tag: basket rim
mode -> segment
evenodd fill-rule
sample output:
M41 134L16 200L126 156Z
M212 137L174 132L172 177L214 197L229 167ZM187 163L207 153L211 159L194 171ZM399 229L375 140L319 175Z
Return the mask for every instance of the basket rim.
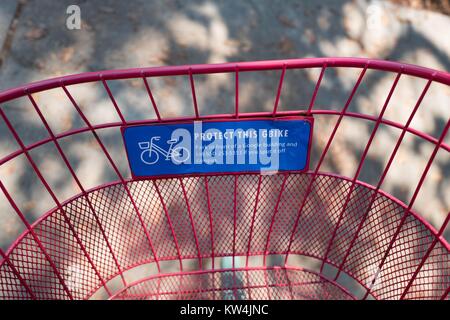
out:
M450 73L416 65L406 63L377 59L350 57L322 57L318 58L302 58L278 60L265 60L242 62L235 62L212 64L200 64L135 68L107 70L74 74L37 81L11 88L0 92L0 103L2 103L30 94L53 89L58 87L99 81L127 79L141 77L172 76L204 74L240 72L269 70L294 69L329 67L366 68L368 69L400 73L426 79L431 79L435 82L450 85Z

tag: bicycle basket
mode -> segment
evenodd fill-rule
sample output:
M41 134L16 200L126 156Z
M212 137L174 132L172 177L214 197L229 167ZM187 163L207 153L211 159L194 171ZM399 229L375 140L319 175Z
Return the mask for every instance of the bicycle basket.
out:
M352 58L314 58L288 60L149 68L86 73L34 83L0 93L0 113L3 131L14 142L1 148L7 152L0 161L1 210L12 212L25 227L0 252L0 299L82 299L99 298L122 299L448 299L450 280L448 229L449 144L446 138L449 126L448 101L443 105L450 82L450 74L415 66L392 62ZM298 116L315 119L308 171L287 170L267 173L250 172L156 175L146 178L131 175L120 132L129 126L153 124L168 125L224 120L281 119ZM140 145L148 166L160 157L185 154L183 149L154 149L150 141ZM114 118L95 112L101 106L85 102L91 96L102 95L114 114ZM269 72L274 86L255 87ZM35 121L15 115L18 109L34 115ZM180 80L187 85L178 93L170 86ZM12 231L7 223L1 223L3 239ZM133 104L152 115L130 111ZM71 117L67 126L63 114L70 107ZM188 106L178 115L176 106ZM35 153L49 147L44 156ZM215 92L217 97L203 97ZM396 183L387 182L394 175ZM186 100L177 99L182 92ZM56 91L60 98L51 98Z

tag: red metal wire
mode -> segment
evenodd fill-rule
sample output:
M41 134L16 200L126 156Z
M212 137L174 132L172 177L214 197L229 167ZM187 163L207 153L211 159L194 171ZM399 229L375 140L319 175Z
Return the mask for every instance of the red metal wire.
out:
M194 109L195 115L198 120L199 116L199 112L197 102L194 79L192 74L192 70L191 69L189 73L189 77L190 83L192 96L194 107Z
M273 216L272 216L268 234L267 237L266 244L264 252L263 265L266 266L266 262L268 251L270 240L270 236L272 233L273 226L275 221L276 214L278 213L278 207L280 203L281 197L282 196L288 175L286 174L285 173L283 180L278 197L276 203L274 210Z
M291 247L294 235L296 231L300 217L309 195L311 193L313 184L317 176L321 166L329 149L332 142L346 111L348 108L355 94L357 89L363 78L367 69L369 62L367 62L360 74L348 98L346 103L340 113L340 115L334 127L332 132L322 153L315 170L312 178L308 186L307 190L300 207L298 213L291 235L285 259L285 264L287 263L288 257ZM323 264L321 270L321 272L323 268Z
M259 197L261 186L262 176L260 175L258 179L258 186L257 188L256 199L253 212L250 230L249 238L248 243L247 250L246 267L248 267L249 261L249 257L251 249L251 241L253 237L253 231L256 214L257 210Z
M0 93L0 103L27 96L49 136L26 146L0 105L0 115L20 148L0 159L0 167L23 154L56 206L30 225L1 180L0 187L9 203L26 227L26 231L13 243L6 253L0 250L0 298L88 298L101 288L112 298L151 298L162 299L174 297L221 299L225 297L258 299L339 298L357 298L342 285L343 275L354 280L364 291L364 297L408 299L419 298L448 299L450 248L443 235L450 221L450 211L438 230L412 209L438 151L450 152L450 146L443 141L449 129L450 120L438 138L410 126L432 83L450 84L450 74L415 66L384 61L350 58L315 58L273 61L133 69L88 73L37 82ZM151 180L135 180L124 177L96 131L102 129L117 129L129 125L240 118L244 119L294 116L299 114L337 116L337 120L315 167L304 173L287 172L273 175L242 173L231 176L223 174L172 176L157 177ZM435 146L409 202L405 204L382 190L383 183L407 132ZM328 172L322 172L321 167L344 117L359 119L375 124L363 149L355 173L351 178ZM91 133L117 177L117 181L86 190L60 144L61 139L85 133ZM148 82L148 77L183 75L189 79L194 116L175 118L162 117ZM213 73L234 73L234 111L229 114L200 115L193 76ZM270 112L245 113L239 107L239 76L244 71L280 70L273 108ZM58 133L54 133L31 94L61 87L86 126ZM81 194L60 202L29 152L47 144L53 144ZM156 118L127 122L107 81L121 79L142 79ZM100 81L121 122L91 124L66 86ZM394 73L395 77L380 112L375 116L348 110L368 69ZM360 68L359 76L342 108L326 110L315 109L315 103L328 68ZM400 135L378 182L373 186L358 180L364 164L380 125L401 129ZM306 110L282 111L280 105L286 75L291 69L321 68ZM402 75L424 78L427 82L405 124L383 118L390 100ZM125 274L145 264L155 265L158 273L128 284ZM68 286L68 269L74 261L82 265L80 290ZM317 273L295 266L298 257L309 257L318 260ZM178 262L180 271L168 273L161 265L161 261ZM215 268L216 259L231 259L231 269ZM124 288L114 292L109 282L118 276ZM190 258L198 261L198 270L191 271L183 266ZM331 280L323 275L326 264L337 269ZM284 267L271 267L272 257L284 257ZM373 263L379 268L373 279L366 267ZM250 257L261 258L262 266L250 267ZM123 237L117 233L128 223L129 234ZM84 229L87 223L96 230L92 234ZM244 269L238 266L239 257L246 260ZM377 242L377 246L368 246L368 240ZM54 236L62 243L50 243Z
M71 175L75 181L87 203L101 232L115 262L118 269L121 274L122 282L126 287L126 282L121 271L121 267L116 257L102 226L98 217L90 200L75 171L67 158L53 132L47 122L34 98L30 95L27 95L30 101L47 131L56 147L63 161L67 167ZM96 272L101 280L107 291L110 294L105 282L98 271L94 263L88 258L93 268Z
M239 67L237 64L235 67L235 117L238 118L239 116Z
M72 103L75 108L80 116L88 127L91 132L107 158L114 171L119 178L122 183L122 185L126 192L129 198L138 217L145 234L147 238L154 258L158 266L158 270L160 270L157 256L155 251L148 231L133 197L132 196L130 191L126 184L123 176L120 172L117 166L113 160L110 154L89 121L83 113L78 105L66 87L62 82L61 86L67 96Z
M450 292L450 286L449 286L442 296L441 299L441 300L445 300L449 294Z
M25 289L31 298L31 299L36 300L37 298L34 293L25 281L21 275L10 261L7 255L5 255L5 254L1 248L0 249L0 257L1 255L3 261L1 261L0 265L3 265L5 262L20 282L21 284Z
M378 128L381 123L382 116L383 116L395 89L401 76L401 73L398 73L392 85L389 93L382 108L375 126L372 131L371 135L362 155L360 160L360 164L352 181L352 188L348 195L350 195L353 190L356 181L359 175L363 163L376 132ZM362 227L372 206L383 180L381 178L379 183L378 183L377 187L370 200L370 204L368 205L366 210L359 224L357 229L347 250L341 264L335 277L335 281L339 276L340 274L352 247L353 247L354 242L357 238ZM345 209L343 209L340 218L341 219L343 213ZM336 230L337 230L337 226L333 234L333 239ZM331 245L332 240L330 240ZM326 256L327 258L328 250Z
M379 189L384 181L385 178L391 166L401 144L406 133L406 129L403 129L392 152L390 157L381 176L377 185L377 189ZM404 127L404 128L408 128L410 125L423 99L431 84L432 80L429 80L425 86L414 107ZM383 265L387 255L385 254L380 265ZM405 218L406 220L406 213L402 218L400 224L401 226ZM392 239L389 245L389 248L392 247L393 242ZM368 298L367 297L369 293L368 289L364 298ZM408 211L413 207L411 206L405 211ZM381 267L379 265L378 270L381 270Z
M324 62L323 66L322 66L320 74L315 86L313 94L311 98L307 113L308 114L312 114L312 110L314 106L314 105L317 95L319 89L325 72L327 67L327 62L328 61Z
M303 283L297 283L294 285L311 284L316 284L329 283L336 287L347 299L357 299L346 288L321 274L305 268L293 267L279 268L281 267L269 267L263 268L254 267L250 268L238 268L233 272L243 272L247 275L260 271L279 272L283 272L285 277L286 282L290 282L292 285L285 285L288 290L292 290L293 284L289 279L289 271L316 277L317 281L303 281ZM149 294L142 289L143 285L153 280L160 280L165 278L191 276L199 276L210 273L209 271L203 270L194 271L179 273L170 273L159 276L152 276L144 278L133 283L117 292L111 299L126 299L147 298ZM178 298L185 294L194 293L200 295L202 293L213 291L228 290L236 290L241 289L236 287L222 289L218 288L206 288L183 292L175 291L165 293L168 294L173 294L178 296ZM267 296L270 296L272 292L274 292L273 288L277 286L276 284L268 285L268 273L264 272L264 278L267 280L267 284L263 286L245 286L252 291L258 291L253 289L263 289L267 292ZM216 269L213 273L222 274L231 271L228 269ZM158 300L160 293L152 295ZM135 292L140 292L137 295ZM126 291L133 291L133 293Z
M23 151L30 151L51 141L51 138L45 138L29 145L23 150L18 150L13 152L0 160L0 165L2 165L18 156L23 154ZM419 131L413 128L408 127L405 131L434 144L437 144L437 139L425 133ZM60 139L82 133L92 130L89 127L70 130L66 132L55 135L56 139ZM343 116L353 118L362 119L374 122L377 122L377 117L351 112L345 112ZM96 130L110 128L119 127L123 125L120 121L106 124L92 125L92 129ZM335 115L339 116L342 112L334 110L312 110L310 115ZM259 112L255 113L241 114L240 118L257 118L271 116L271 112ZM198 120L208 120L220 118L225 119L235 118L234 114L219 114L221 115L207 116L201 116ZM404 129L403 125L387 119L382 119L381 124L400 129ZM173 123L179 121L197 120L195 117L187 117L183 118L163 119L161 122L168 123ZM153 120L134 121L128 121L127 125L135 125L150 124L160 122L159 120ZM294 116L298 115L299 111L288 111L282 112L280 111L277 116L279 117ZM450 145L444 143L441 148L446 151L450 151Z
M380 270L381 270L397 238L397 237L401 230L405 221L409 214L409 211L412 207L416 199L420 189L435 157L439 148L439 147L443 140L450 126L450 119L446 125L443 131L439 140L439 144L435 147L431 156L428 161L427 165L422 174L419 182L410 201L407 209L405 209L405 212L400 222L392 239L389 244L389 246L384 255L378 268ZM364 298L368 296L370 289L369 289L366 294ZM426 85L429 87L430 82ZM422 100L423 96L421 96L420 101Z
M210 198L208 184L208 179L205 175L204 179L206 195L207 195L207 203L208 213L210 225L210 229L211 247L211 261L212 269L214 269L215 265L215 254L214 247L215 249L214 242L214 235L213 220L212 215Z
M195 240L196 248L197 248L199 265L199 269L203 269L202 262L202 256L198 238L197 233L195 229L194 222L192 215L191 209L184 185L182 179L182 178L179 179L183 194L184 198L186 202L187 210L188 212L191 225Z
M66 86L83 83L97 81L101 73L104 80L114 80L139 78L144 75L147 77L188 75L191 70L193 75L198 74L229 73L234 73L238 67L240 72L250 71L271 70L280 70L285 64L288 69L319 68L326 63L330 66L336 67L361 68L369 61L365 58L305 58L303 59L294 59L250 62L179 66L167 66L161 67L128 69L97 72L91 72L67 76L41 81L10 89L0 93L0 103L24 96L24 89L27 89L30 94L60 87L60 82L63 81ZM445 72L437 72L434 70L414 65L381 60L370 59L370 69L393 72L397 72L400 66L404 66L404 74L416 77L428 79L432 73L436 73L434 81L449 85L450 83L450 75Z
M283 65L283 66L279 82L276 98L274 103L273 114L275 116L277 112L278 108L279 101L281 94L283 83L286 71L286 65Z
M180 248L171 220L170 216L167 210L167 208L165 204L155 180L152 180L155 189L157 193L163 208L163 210L167 219L170 229L176 248L179 262L180 270L183 271L182 257L180 251L179 247Z
M233 243L232 254L233 252L232 261L232 267L234 270L235 266L236 246L236 239L237 225L236 227L237 221L237 195L238 181L238 177L236 174L234 177L234 187L233 206Z
M153 107L153 109L157 117L158 121L161 121L161 117L159 111L152 93L149 86L147 78L144 72L142 72L142 76L145 86Z
M104 80L102 75L99 76L99 77L111 101L112 102L115 109L121 120L122 124L125 124L126 122L126 121L113 95L106 81Z
M438 242L439 237L443 234L450 220L450 211L449 213L448 211L447 216L438 233L435 237L432 243L427 251L421 260L414 273L404 290L400 298L400 299L404 299L409 290L414 282L421 269Z

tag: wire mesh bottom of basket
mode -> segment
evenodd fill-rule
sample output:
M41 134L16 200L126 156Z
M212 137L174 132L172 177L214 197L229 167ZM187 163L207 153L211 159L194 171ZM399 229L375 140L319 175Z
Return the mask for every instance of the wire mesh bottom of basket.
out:
M127 288L116 295L112 299L120 299L183 300L276 300L304 299L311 300L337 299L342 300L352 299L352 295L345 291L342 287L338 286L316 274L299 269L275 267L269 268L237 269L181 273L170 275L152 277Z
M341 299L369 297L379 299L438 299L446 295L450 282L450 255L446 244L413 212L408 212L402 203L370 186L357 182L352 189L352 180L327 174L320 174L312 181L312 174L285 173L273 175L248 174L186 177L110 183L66 201L62 207L51 211L33 225L33 232L25 232L8 252L0 267L0 299L89 299L103 293L103 298L133 298L276 299ZM232 265L226 260L234 256Z

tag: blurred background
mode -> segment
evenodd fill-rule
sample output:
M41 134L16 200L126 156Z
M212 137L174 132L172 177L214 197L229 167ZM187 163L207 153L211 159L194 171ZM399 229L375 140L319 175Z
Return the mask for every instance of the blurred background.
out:
M270 1L250 0L243 1L225 0L104 1L72 0L1 0L0 5L0 90L43 79L82 72L122 68L329 56L364 57L405 62L445 71L450 70L450 0L346 0L314 1L274 0ZM31 223L55 206L22 155L0 167L0 177ZM408 204L428 158L434 146L408 134L382 188ZM413 208L438 229L450 210L450 161L448 154L440 150ZM345 119L323 167L323 171L330 171L352 177L373 126L362 121ZM87 134L76 138L63 139L62 143L86 189L117 179L92 137ZM240 111L269 111L273 106L280 73L274 72L242 73L240 87ZM234 79L232 75L195 76L198 101L201 114L233 112L234 104ZM193 114L189 83L184 76L148 79L163 117ZM433 84L412 124L413 128L438 138L450 115L450 89L443 85ZM396 75L369 70L350 107L350 111L375 115L379 112ZM110 81L110 86L127 121L154 117L143 82L139 80ZM57 89L34 95L54 131L58 133L82 126L82 121L62 91ZM359 74L359 70L337 68L326 72L316 103L316 109L341 109ZM280 110L303 110L308 104L321 69L287 71L280 102ZM42 147L33 151L32 155L62 202L80 192L53 148ZM106 93L99 83L71 86L70 90L93 124L119 120ZM47 133L27 99L19 99L1 105L27 145L46 137ZM398 130L382 127L377 135L363 169L360 180L376 184L399 134ZM385 116L392 121L405 122L427 81L405 76L400 81ZM0 247L6 250L24 228L4 197L0 196ZM120 134L112 129L98 131L125 176L129 174ZM316 120L313 156L315 162L326 142L335 122L318 116ZM0 122L0 158L19 148L4 124ZM69 28L67 23L73 12L67 12L70 5L78 6L81 18L79 28ZM450 228L446 228L445 237L450 240Z

